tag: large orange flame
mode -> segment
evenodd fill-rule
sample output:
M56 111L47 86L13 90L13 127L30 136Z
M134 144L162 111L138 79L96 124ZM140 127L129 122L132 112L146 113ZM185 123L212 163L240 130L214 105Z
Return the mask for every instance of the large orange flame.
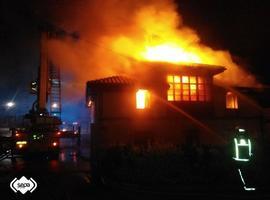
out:
M157 4L142 7L136 11L133 19L134 23L131 27L131 31L123 32L104 38L103 42L109 45L111 49L119 54L142 61L163 61L173 63L196 63L218 65L224 66L228 69L224 76L224 74L219 76L218 78L231 85L251 85L255 83L255 79L234 63L230 54L228 51L218 50L214 50L200 42L200 38L196 32L189 27L185 26L180 15L176 12L176 8L174 4L169 4L161 9Z
M180 18L175 11L171 12L173 8L169 7L166 9L159 10L154 6L148 6L138 10L135 16L135 23L134 25L138 31L135 32L138 34L122 35L118 37L112 38L112 48L119 53L129 56L131 56L138 60L157 61L162 61L176 63L182 62L197 63L210 63L205 61L206 56L202 55L202 50L197 47L199 40L199 38L194 31L183 26ZM141 39L136 40L137 36Z
M173 0L147 0L143 1L131 0L120 1L118 0L90 0L84 1L84 5L78 3L66 8L66 16L64 15L65 11L61 6L61 26L71 30L75 29L79 31L81 36L79 42L75 43L69 40L52 40L50 45L51 53L54 62L60 66L68 68L71 74L77 76L77 82L84 86L85 82L90 79L111 75L117 73L129 73L129 70L133 70L131 60L146 61L164 61L174 63L186 62L191 63L200 63L226 66L227 70L216 78L231 85L253 85L256 83L255 79L236 64L228 51L220 50L215 50L201 43L200 38L194 30L186 26L177 10L177 7ZM70 12L72 16L68 18Z

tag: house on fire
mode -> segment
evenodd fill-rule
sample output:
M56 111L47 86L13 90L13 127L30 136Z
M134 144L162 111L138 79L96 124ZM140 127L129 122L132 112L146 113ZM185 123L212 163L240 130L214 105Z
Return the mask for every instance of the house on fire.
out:
M164 63L143 63L139 70L133 69L136 71L132 77L120 76L114 76L95 80L87 81L86 96L87 104L89 108L91 117L91 134L92 144L98 148L105 148L117 145L140 145L165 146L180 145L189 143L194 144L225 144L230 140L234 133L234 127L240 126L248 130L249 133L255 140L263 136L267 139L267 120L266 110L270 107L269 101L263 100L269 104L263 104L258 98L263 92L258 89L229 87L216 84L213 80L214 76L224 72L226 68L219 66L196 64L183 64L179 65Z

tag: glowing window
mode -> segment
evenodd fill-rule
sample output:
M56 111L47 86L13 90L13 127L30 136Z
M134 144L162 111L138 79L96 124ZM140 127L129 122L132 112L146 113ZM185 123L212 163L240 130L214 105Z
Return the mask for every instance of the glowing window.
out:
M196 76L188 76L172 75L168 75L167 78L167 83L169 84L169 88L167 92L167 100L170 101L208 101L210 100L209 89L209 85L205 84L207 83L204 77Z
M142 109L149 108L150 96L150 94L148 90L140 89L136 92L136 108L138 109Z
M96 113L95 103L94 99L89 97L87 104L88 109L89 107L90 115L90 123L95 123Z
M236 95L231 92L227 92L226 97L226 108L229 109L238 109L238 99Z
M189 77L187 76L182 76L182 83L189 83Z

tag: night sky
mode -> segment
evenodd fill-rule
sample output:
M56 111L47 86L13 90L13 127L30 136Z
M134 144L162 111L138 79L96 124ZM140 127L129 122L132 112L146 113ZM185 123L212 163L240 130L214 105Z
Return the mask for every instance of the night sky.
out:
M262 82L266 84L270 84L270 80L268 77L269 69L269 65L267 60L268 56L268 48L270 44L270 22L269 1L259 0L261 1L251 0L209 0L205 1L201 0L179 0L180 9L185 22L190 26L195 28L198 32L203 42L216 49L228 49L235 58L236 63L239 60L246 64L246 68L255 75Z
M268 49L270 45L269 37L270 33L270 15L268 1L242 0L228 0L224 1L214 0L178 0L179 9L186 25L190 26L198 32L201 38L203 43L215 49L228 49L234 57L235 62L240 62L264 84L270 84L268 64ZM13 0L1 0L0 9L0 84L0 92L1 90L0 103L2 108L5 102L13 98L21 103L17 111L22 113L29 109L35 97L28 94L29 83L36 78L37 69L39 64L39 23L43 16L50 16L50 10L43 9L42 6L49 2L61 4L63 2L67 3L67 0L17 1ZM45 18L44 20L51 20Z

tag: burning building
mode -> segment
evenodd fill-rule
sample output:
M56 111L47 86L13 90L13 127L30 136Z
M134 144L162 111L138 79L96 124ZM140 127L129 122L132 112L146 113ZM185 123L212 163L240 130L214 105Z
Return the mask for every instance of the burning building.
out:
M70 99L81 95L71 93L75 91L81 91L81 87L87 81L87 88L86 97L91 117L91 125L92 157L110 148L127 146L157 149L168 149L176 146L195 145L217 145L226 144L232 135L235 126L242 126L248 130L254 139L260 137L263 127L264 109L255 102L249 95L252 89L248 88L235 88L235 86L253 86L257 83L254 77L247 72L236 63L228 50L223 50L212 48L203 43L198 32L185 24L176 2L172 0L157 0L141 1L129 0L124 2L112 1L97 1L93 0L73 5L65 12L75 14L68 20L63 16L63 26L78 30L80 36L76 43L69 40L57 41L53 40L49 42L51 58L57 65L65 67L73 79L71 86L80 88L78 89L71 88L67 93Z
M221 74L225 71L226 67L201 64L171 64L162 62L141 63L134 68L134 76L114 76L88 81L86 91L86 98L91 117L91 163L94 180L100 180L100 175L118 180L139 183L164 183L164 179L183 183L191 179L197 183L203 180L216 182L216 176L225 175L221 180L226 182L234 179L229 176L231 170L228 144L233 140L235 127L240 126L247 129L257 149L260 144L259 139L268 138L262 133L268 133L265 129L265 110L262 106L269 108L269 103L258 105L258 96L270 97L257 89L228 87L214 80L214 76ZM210 157L217 159L219 164L206 158L213 147L216 153ZM201 175L194 176L195 171L200 171ZM181 169L170 167L180 165ZM135 70L137 66L141 70ZM198 170L195 166L200 166Z
M91 118L91 132L93 139L97 139L99 145L107 147L117 145L136 144L140 143L144 144L159 145L181 145L188 142L200 144L224 144L229 140L233 133L234 127L239 126L247 128L255 139L261 135L263 111L255 102L234 88L224 86L214 82L213 77L224 72L226 69L220 66L197 64L174 64L153 62L155 63L143 63L139 66L143 69L130 78L125 76L113 76L101 79L93 80L87 82L87 103L90 108Z

